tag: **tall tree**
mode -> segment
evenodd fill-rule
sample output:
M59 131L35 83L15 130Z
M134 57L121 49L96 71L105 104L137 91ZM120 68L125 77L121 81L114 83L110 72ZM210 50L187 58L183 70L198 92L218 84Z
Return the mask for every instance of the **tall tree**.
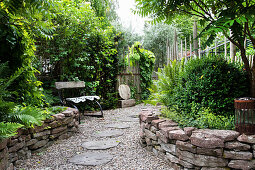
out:
M136 0L137 9L136 12L142 16L148 16L152 17L156 21L170 21L175 16L180 14L184 14L192 16L196 16L199 20L200 24L205 25L205 29L202 31L200 37L204 32L210 33L208 40L208 42L212 42L218 32L222 32L240 51L242 60L247 71L251 86L251 95L255 97L255 65L250 66L246 53L244 45L244 41L246 37L251 40L254 50L255 48L255 12L254 14L255 6L255 0L226 0L222 1L206 0L180 0L176 1L162 0ZM232 31L232 36L229 36L229 31ZM255 62L255 54L253 57L254 64Z

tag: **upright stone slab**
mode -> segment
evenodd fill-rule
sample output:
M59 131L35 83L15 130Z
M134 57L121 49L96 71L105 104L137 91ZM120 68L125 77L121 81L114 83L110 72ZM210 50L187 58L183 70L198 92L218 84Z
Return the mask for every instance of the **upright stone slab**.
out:
M119 100L119 105L121 108L130 107L135 105L135 101L134 99L130 99L131 95L130 89L128 85L121 84L118 89L120 97L125 100Z

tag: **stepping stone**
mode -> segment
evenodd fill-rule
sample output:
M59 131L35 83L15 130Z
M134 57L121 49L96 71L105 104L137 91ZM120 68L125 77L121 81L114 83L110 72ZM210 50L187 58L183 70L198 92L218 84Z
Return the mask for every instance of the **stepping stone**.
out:
M101 153L97 153L89 152L91 153L86 153L77 155L71 158L69 161L72 163L79 165L94 166L108 163L109 162L113 159L113 156L108 153L104 153L100 152Z
M135 118L138 118L140 116L136 115L131 115L127 117Z
M116 124L109 124L104 126L107 128L112 128L121 129L125 129L130 128L130 126L126 124L120 123Z
M120 142L115 140L103 140L101 141L89 141L82 144L82 148L83 147L89 150L94 150L107 149L118 146Z
M124 134L122 131L118 130L104 130L106 131L102 131L94 133L93 136L98 137L116 137L120 136Z
M139 120L139 118L135 118L127 117L129 118L125 118L119 119L119 121L124 122L138 122Z

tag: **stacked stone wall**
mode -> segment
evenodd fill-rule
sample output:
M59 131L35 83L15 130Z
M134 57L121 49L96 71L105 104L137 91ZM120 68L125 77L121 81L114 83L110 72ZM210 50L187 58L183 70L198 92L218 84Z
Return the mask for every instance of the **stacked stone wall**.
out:
M193 127L179 128L176 123L170 120L160 118L156 115L149 111L144 111L139 114L140 124L140 144L148 150L153 152L154 154L168 162L175 170L217 170L240 169L246 170L251 169L255 169L255 135L248 136L232 130L221 130L199 129Z
M70 108L69 108L61 113L53 115L51 119L45 120L42 126L35 126L34 128L26 129L19 129L17 135L11 138L2 140L0 143L0 170L8 169L9 170L14 169L15 164L19 164L19 160L26 159L30 158L32 153L39 152L51 144L56 140L69 138L74 132L76 132L79 124L78 119L79 115L78 110Z

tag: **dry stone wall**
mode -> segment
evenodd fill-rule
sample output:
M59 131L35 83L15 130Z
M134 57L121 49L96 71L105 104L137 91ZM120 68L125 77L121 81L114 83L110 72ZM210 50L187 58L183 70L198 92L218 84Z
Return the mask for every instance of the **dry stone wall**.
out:
M51 119L45 120L43 126L37 126L33 128L29 129L19 129L17 135L11 138L2 140L0 143L0 170L10 170L14 169L14 166L19 163L19 160L26 159L30 158L32 153L40 151L51 144L54 140L61 139L65 139L71 136L75 132L76 132L79 124L78 119L79 115L78 110L72 108L69 108L61 113L53 115Z
M232 130L221 130L199 129L193 127L179 128L176 123L170 120L162 119L156 115L149 111L143 111L139 114L140 124L140 144L148 150L153 152L154 154L168 162L175 170L216 170L239 169L247 170L250 169L255 169L255 135L248 136Z

